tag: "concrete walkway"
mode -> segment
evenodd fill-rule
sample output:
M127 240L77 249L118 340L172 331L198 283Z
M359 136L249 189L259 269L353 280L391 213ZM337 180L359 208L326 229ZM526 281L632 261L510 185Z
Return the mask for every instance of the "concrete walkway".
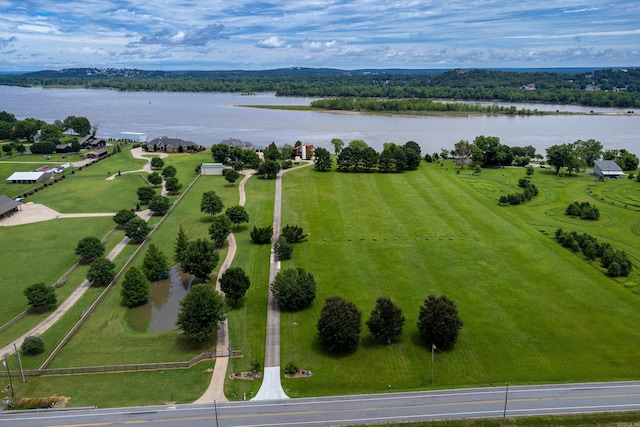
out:
M109 216L114 216L114 213L60 213L44 205L31 202L20 205L20 211L7 218L0 220L0 226L12 226L64 218L104 217Z
M203 395L193 403L208 403L227 401L224 391L224 384L227 374L229 358L216 358L212 377L209 386ZM219 270L216 283L216 290L221 293L219 280L222 275L231 265L236 253L237 247L235 237L232 232L228 237L228 251L224 261ZM216 346L216 352L219 353L229 350L228 325L226 320L218 327ZM251 170L241 172L245 176L238 185L239 195L239 205L244 206L246 199L244 188L246 181L252 176L255 171Z
M263 381L261 387L252 400L270 400L287 399L289 398L284 391L281 384L280 359L280 313L278 305L270 289L268 299L267 324L267 329L265 349L265 365ZM282 175L287 172L312 165L313 161L297 168L288 169L280 171L276 178L276 182L274 202L274 212L272 246L276 242L280 234L281 226L282 179ZM272 283L280 269L280 263L272 249L270 264L269 284Z

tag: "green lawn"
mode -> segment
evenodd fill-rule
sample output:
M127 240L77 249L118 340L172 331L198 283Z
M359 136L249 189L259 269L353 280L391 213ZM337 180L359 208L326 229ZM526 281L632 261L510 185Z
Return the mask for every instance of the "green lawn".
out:
M51 285L55 284L78 259L74 252L79 239L88 236L103 238L114 225L112 219L107 217L98 218L84 218L62 219L8 227L0 227L0 257L3 261L0 271L0 281L3 287L3 296L0 300L0 325L5 323L27 308L27 301L23 294L25 288L35 283L42 282ZM68 283L57 290L59 300L65 298L73 289L73 285ZM4 332L0 341L4 341L6 336L11 334Z
M630 278L610 279L599 268L564 249L551 238L556 228L588 232L628 252L638 269L640 254L637 248L637 213L621 204L600 203L589 196L588 189L603 191L610 198L622 193L618 185L637 195L640 187L636 182L595 183L592 176L561 178L539 171L532 179L542 192L531 203L511 208L496 205L499 194L517 191L517 178L524 176L524 169L484 170L480 176L454 173L454 168L423 164L418 171L396 174L366 174L320 173L309 168L286 175L283 202L283 222L302 226L309 234L309 241L295 246L293 260L282 263L282 268L302 266L314 274L318 289L318 297L310 309L281 315L281 366L293 361L302 369L312 369L313 377L282 381L291 396L302 396L385 391L429 388L429 348L419 342L416 326L419 305L430 294L445 294L456 301L465 326L453 351L437 352L434 388L505 383L534 383L634 379L640 350L640 333L634 326L640 319L640 297L621 285L638 286L637 271ZM315 325L325 298L337 294L355 302L364 315L360 349L350 355L328 355L319 348ZM390 296L403 310L407 321L401 342L392 346L377 345L364 325L379 295ZM603 218L595 224L563 216L564 209L573 200L596 202Z
M70 398L67 407L77 407L90 406L105 407L159 405L171 403L190 403L201 396L202 392L209 384L214 361L204 361L188 369L139 372L41 377L29 377L25 384L14 381L17 397L32 397L65 396Z

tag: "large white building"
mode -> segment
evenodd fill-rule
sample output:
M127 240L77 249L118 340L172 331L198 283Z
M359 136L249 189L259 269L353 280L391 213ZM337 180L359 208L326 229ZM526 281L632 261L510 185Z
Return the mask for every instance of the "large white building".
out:
M129 140L135 142L147 142L147 134L145 133L133 132L121 132L119 137L123 140Z

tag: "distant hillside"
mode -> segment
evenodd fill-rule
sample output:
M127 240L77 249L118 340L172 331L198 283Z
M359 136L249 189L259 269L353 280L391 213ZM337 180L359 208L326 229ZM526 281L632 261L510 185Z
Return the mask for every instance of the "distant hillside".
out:
M79 68L59 70L46 70L15 75L0 75L0 84L18 86L104 88L128 91L238 92L274 92L281 96L411 98L449 98L465 100L493 100L511 102L535 102L572 103L590 106L604 106L628 108L640 107L640 69L544 69L538 70L466 69L444 70L376 69L344 70L339 69L291 67L271 70L167 71L118 68Z

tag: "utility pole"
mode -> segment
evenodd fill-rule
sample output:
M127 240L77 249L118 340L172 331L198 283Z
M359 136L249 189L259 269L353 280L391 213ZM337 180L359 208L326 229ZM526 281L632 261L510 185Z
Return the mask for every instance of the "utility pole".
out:
M9 379L9 386L11 390L11 396L14 397L15 397L14 390L10 373L9 365L7 360L7 356L5 354L4 359L4 364L6 368L8 377Z
M216 427L218 427L219 426L218 421L218 416L216 402L214 399L214 407L216 423Z
M432 344L431 353L431 366L430 383L433 383L434 373L434 359L435 351L436 347L435 344Z
M20 372L21 378L21 382L23 383L27 382L25 380L24 372L22 367L20 355L17 348L16 344L14 342L14 346L15 354L17 358Z
M509 382L506 382L506 388L505 399L503 417L502 426L504 427L506 424L506 416L507 406L508 396L509 386Z

